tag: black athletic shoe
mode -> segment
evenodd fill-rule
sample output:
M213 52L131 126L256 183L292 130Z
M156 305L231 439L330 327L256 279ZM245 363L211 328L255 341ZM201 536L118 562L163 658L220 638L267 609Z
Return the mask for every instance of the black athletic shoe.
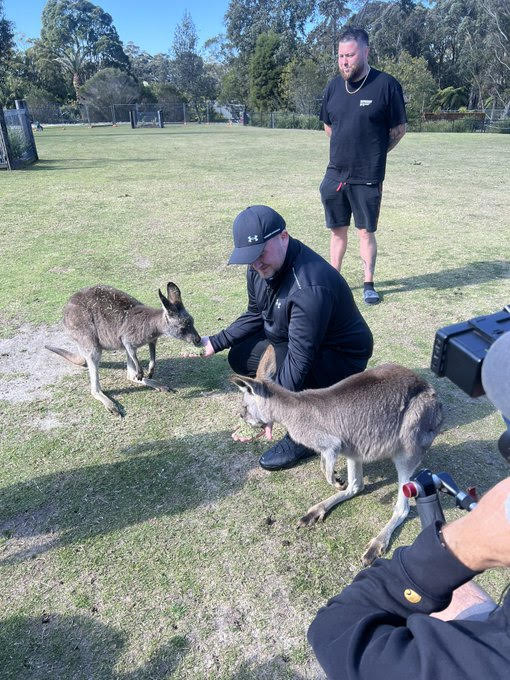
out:
M272 471L291 467L296 464L299 460L315 455L315 451L307 448L293 441L287 433L284 438L275 444L260 457L259 462L262 468Z

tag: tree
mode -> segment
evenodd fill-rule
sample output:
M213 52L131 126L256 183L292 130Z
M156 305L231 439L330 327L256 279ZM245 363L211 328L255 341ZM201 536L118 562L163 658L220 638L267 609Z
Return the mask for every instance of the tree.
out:
M282 76L283 66L279 58L280 38L274 31L262 34L258 37L254 53L250 63L250 96L253 106L261 111L265 111L278 108L282 100Z
M259 35L272 30L279 35L283 48L291 55L300 39L304 38L309 20L312 18L316 0L230 0L225 16L226 33L228 41L238 56L242 56L246 60L253 54Z
M172 48L174 58L172 62L171 73L172 84L179 90L192 106L198 119L202 121L207 101L216 97L217 90L216 83L213 77L207 73L203 59L196 51L197 41L197 32L190 14L186 11L181 22L176 26Z
M403 50L397 60L387 59L380 61L379 67L393 76L401 83L406 103L406 110L409 123L414 123L418 121L423 111L429 110L433 105L437 91L437 85L427 66L426 60L422 57L413 57L407 52Z
M319 65L309 58L302 58L296 57L284 66L282 77L282 87L284 100L287 106L298 113L310 115L317 113L318 104L327 81L327 77L321 70Z
M125 48L125 52L129 59L130 63L130 71L138 80L150 83L162 83L169 82L171 78L171 62L168 56L162 53L159 53L153 56L146 52L141 50L138 46L131 42L128 42Z
M134 77L124 71L114 68L106 68L99 71L86 81L84 85L79 88L79 101L92 107L101 112L107 110L109 115L110 109L112 105L127 105L132 104L140 98L140 88Z
M124 70L129 69L129 62L112 21L112 17L97 6L85 0L48 0L42 14L41 37L37 45L45 54L47 59L53 60L72 81L76 94L80 85L88 76L105 67L114 67Z
M12 23L5 18L3 8L3 0L0 0L0 106L6 97L7 72L14 55L14 36Z
M317 5L318 14L322 18L309 34L307 37L307 43L316 55L320 53L328 56L332 64L336 66L338 46L338 38L340 34L342 23L349 13L345 0L318 0Z

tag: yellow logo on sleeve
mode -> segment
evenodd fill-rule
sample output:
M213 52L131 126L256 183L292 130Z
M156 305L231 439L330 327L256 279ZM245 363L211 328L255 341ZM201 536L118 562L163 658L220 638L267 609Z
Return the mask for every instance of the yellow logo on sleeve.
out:
M408 588L404 591L404 595L406 599L407 600L413 604L415 604L419 603L422 599L420 595L413 590Z

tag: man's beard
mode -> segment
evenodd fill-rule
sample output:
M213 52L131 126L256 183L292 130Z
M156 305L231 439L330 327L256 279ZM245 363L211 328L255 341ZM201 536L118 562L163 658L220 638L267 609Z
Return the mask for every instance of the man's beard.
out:
M351 82L355 82L362 79L362 75L364 68L364 64L358 64L354 69L349 75L345 74L341 69L340 74L345 81Z

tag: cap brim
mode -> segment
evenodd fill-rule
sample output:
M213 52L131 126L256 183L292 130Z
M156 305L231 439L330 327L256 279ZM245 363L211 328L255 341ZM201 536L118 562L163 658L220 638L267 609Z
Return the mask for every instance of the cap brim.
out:
M264 249L266 243L261 243L243 247L235 248L228 262L229 265L234 264L251 264L258 258Z

